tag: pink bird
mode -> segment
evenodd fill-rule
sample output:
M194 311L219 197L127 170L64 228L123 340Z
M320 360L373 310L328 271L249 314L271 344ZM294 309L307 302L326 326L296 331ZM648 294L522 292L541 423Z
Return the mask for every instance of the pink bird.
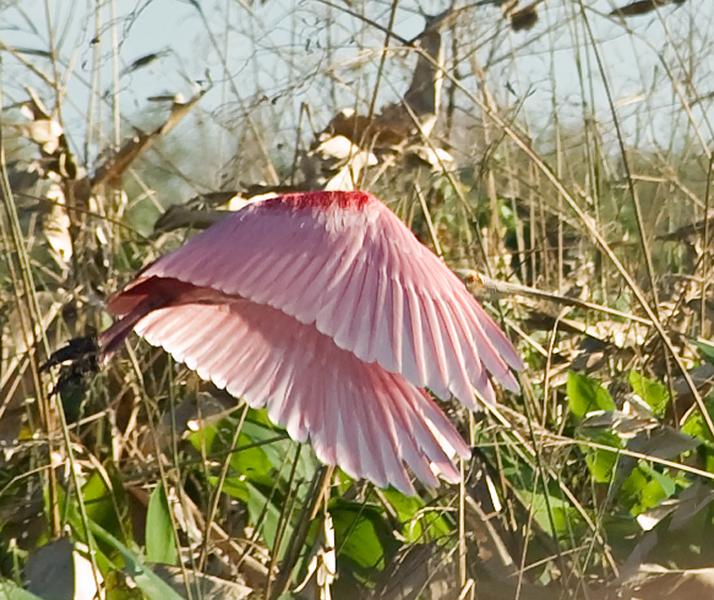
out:
M478 410L478 401L495 403L492 379L513 392L519 389L513 371L524 368L511 343L453 273L377 198L365 192L311 192L285 195L251 204L192 238L186 245L152 263L108 302L108 311L121 318L99 336L100 361L108 360L132 329L154 346L160 346L203 378L256 408L266 407L269 417L300 443L309 440L322 463L339 466L353 478L367 478L380 487L391 485L408 494L415 493L406 467L427 486L438 486L438 478L457 483L460 477L453 458L470 456L469 447L424 388L443 400L455 395L468 409Z

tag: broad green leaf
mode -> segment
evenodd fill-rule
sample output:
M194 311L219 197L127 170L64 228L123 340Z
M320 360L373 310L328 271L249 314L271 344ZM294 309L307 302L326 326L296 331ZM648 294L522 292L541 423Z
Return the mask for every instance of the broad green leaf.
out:
M213 446L218 434L218 429L217 424L212 423L203 426L197 431L190 433L187 437L188 440L197 452L201 453L205 451L207 455L213 453Z
M86 508L87 513L90 519L112 533L117 534L121 532L115 509L115 502L113 498L113 490L108 488L104 479L96 469L90 476L82 488L82 493Z
M699 410L694 410L687 418L681 428L682 432L688 435L711 443L714 442ZM714 418L714 397L711 395L705 399L705 405L709 414Z
M58 487L58 501L60 509L60 513L65 516L67 523L71 526L73 539L94 548L96 562L101 572L107 572L112 566L112 559L111 554L113 551L112 547L103 546L93 539L88 540L83 522L81 518L75 494L68 494L64 488ZM47 507L49 501L47 490L45 490L45 502ZM115 520L109 520L110 527L113 521L116 522ZM94 522L90 518L90 523Z
M142 562L140 558L113 536L95 523L90 523L90 529L95 536L111 546L121 554L124 560L126 573L150 600L183 600L180 596L167 584Z
M655 480L667 498L671 497L675 493L676 489L676 484L674 479L665 474L661 473L654 469L649 469L651 477Z
M560 539L569 539L571 532L578 538L585 527L581 517L569 503L551 494L546 497L543 493L539 492L534 493L528 490L518 490L519 495L532 512L534 518L543 530L550 532Z
M617 450L622 447L622 441L616 434L610 431L598 430L594 431L588 431L587 439L591 440L599 444L612 446L614 450L610 451L603 449L595 449L584 446L583 449L585 453L586 462L589 471L594 482L599 483L609 483L611 479L619 458Z
M290 471L291 462L295 454L296 443L288 438L285 432L271 425L265 423L263 417L263 411L255 411L255 416L260 418L255 421L247 421L244 426L243 432L253 443L262 444L257 447L263 452L272 466L277 470L282 469L282 475L286 482ZM304 446L300 453L296 470L296 478L308 481L312 479L319 465L309 446Z
M695 343L700 353L705 360L711 364L714 364L714 344L709 342L701 341L694 342Z
M12 581L5 579L0 579L0 597L4 600L43 600L43 599L23 589Z
M238 448L242 448L231 455L230 462L231 466L234 471L240 475L256 483L267 486L271 485L274 480L274 468L266 453L261 445L256 444L256 440L242 432L239 437L238 442Z
M615 404L608 391L604 388L595 380L584 375L571 371L568 373L567 386L567 392L570 410L577 419L581 419L589 412L597 410L612 411L615 409Z
M125 575L120 571L116 570L112 570L104 577L104 591L108 600L143 600L144 597L140 589L135 586L132 582L128 581Z
M620 498L634 516L657 506L664 500L672 496L676 490L676 484L672 478L653 469L644 462L640 462L623 483Z
M146 522L146 556L149 561L170 564L176 564L178 555L169 512L170 508L162 485L158 484L154 489L149 500Z
M586 456L586 463L594 482L599 483L609 483L612 477L612 474L617 462L618 457L616 452L604 451L606 450L598 449L590 452Z
M653 379L648 378L635 371L631 371L629 375L629 382L634 392L650 406L654 415L659 418L663 417L670 399L667 388L661 383Z
M396 512L402 526L401 533L409 543L422 543L441 538L449 533L452 529L444 516L433 510L424 511L425 503L419 496L407 496L394 489L390 488L383 492L392 507Z
M281 480L287 482L291 469L291 461L295 455L296 443L289 439L285 432L271 425L263 411L251 409L240 433L236 449L230 458L232 468L242 476L260 486L272 487L277 473L281 472ZM219 453L227 448L234 434L237 420L233 418L227 418L216 424L209 425L187 437L198 452L203 444L207 453ZM312 480L318 465L316 458L308 447L304 447L300 453L295 475L297 480Z
M367 570L375 569L382 570L386 564L385 559L392 555L396 548L397 542L381 511L376 506L355 502L351 502L340 499L336 499L331 502L329 510L333 520L338 560L348 558L358 569Z
M258 527L264 541L271 549L274 545L278 526L280 519L280 510L259 487L249 481L239 479L235 477L227 477L223 486L222 491L232 497L240 500L247 506L251 525ZM292 524L284 523L285 530L283 534L283 540L289 539L292 533ZM214 488L218 482L218 477L210 477L209 481ZM284 551L286 546L282 544L280 555Z

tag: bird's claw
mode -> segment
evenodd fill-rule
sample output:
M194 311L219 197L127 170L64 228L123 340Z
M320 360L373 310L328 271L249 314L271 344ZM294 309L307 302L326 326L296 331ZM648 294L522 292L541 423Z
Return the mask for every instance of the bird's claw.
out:
M61 366L61 370L56 384L50 395L61 393L66 386L81 379L87 374L96 373L99 369L99 349L96 335L93 333L86 336L71 339L62 347L52 353L46 362L40 366L40 371L46 371L55 366Z

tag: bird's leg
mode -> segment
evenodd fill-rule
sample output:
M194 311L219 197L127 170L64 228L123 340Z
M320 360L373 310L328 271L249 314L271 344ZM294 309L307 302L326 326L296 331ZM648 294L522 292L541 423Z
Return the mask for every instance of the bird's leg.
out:
M93 331L88 335L71 339L64 346L53 352L45 363L40 367L40 371L45 371L54 366L61 366L57 381L51 394L59 394L62 398L74 396L77 390L83 390L85 385L84 377L97 373L102 366L106 364L117 351L138 321L151 311L166 303L160 299L152 298L144 298L126 315L122 317L107 329L98 335Z
M53 395L73 384L79 382L85 375L98 372L99 366L99 348L96 333L92 332L88 335L72 339L64 346L52 353L46 362L40 366L40 371L46 371L54 366L61 365L61 370L57 382L51 393Z
M42 366L40 370L46 370L53 366L60 365L73 368L75 373L95 372L109 361L119 349L121 345L139 321L154 310L171 306L194 303L211 303L220 304L235 301L234 297L228 296L212 289L199 287L169 279L152 278L141 284L142 288L133 291L139 297L127 304L129 310L108 328L98 335L93 332L89 335L72 339L66 345L54 352Z

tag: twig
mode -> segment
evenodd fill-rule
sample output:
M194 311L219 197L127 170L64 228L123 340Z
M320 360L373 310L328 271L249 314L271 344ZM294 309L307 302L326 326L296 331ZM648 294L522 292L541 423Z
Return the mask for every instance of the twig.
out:
M335 468L331 466L324 466L316 473L310 493L310 502L305 504L301 513L297 526L293 531L284 560L281 565L280 573L273 588L271 574L269 574L269 581L266 591L265 598L269 600L277 600L288 588L292 577L292 573L299 557L300 551L304 544L311 525L317 515L320 505L325 494L329 494L330 484Z

